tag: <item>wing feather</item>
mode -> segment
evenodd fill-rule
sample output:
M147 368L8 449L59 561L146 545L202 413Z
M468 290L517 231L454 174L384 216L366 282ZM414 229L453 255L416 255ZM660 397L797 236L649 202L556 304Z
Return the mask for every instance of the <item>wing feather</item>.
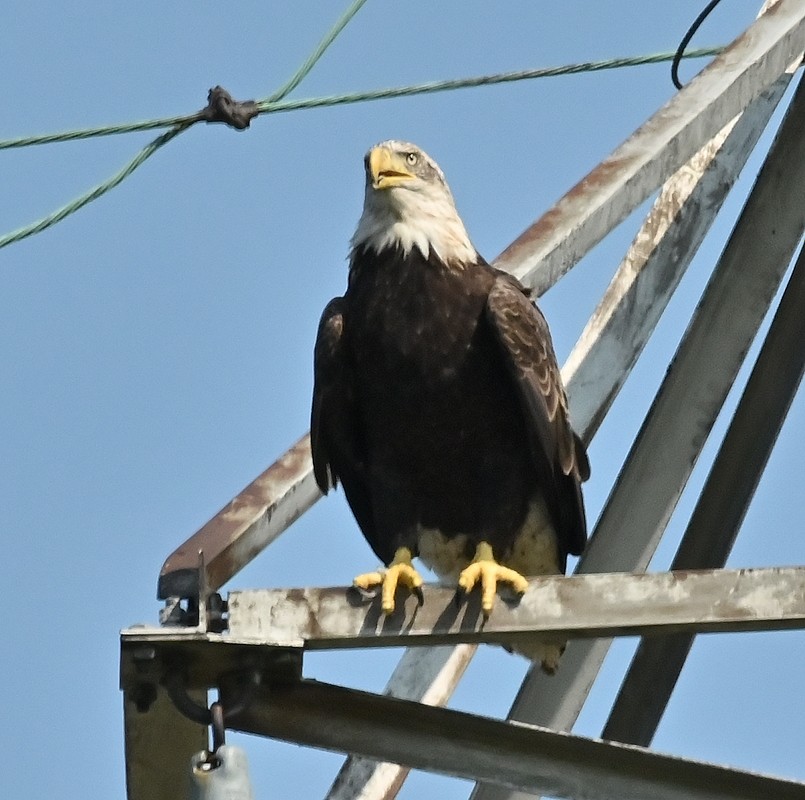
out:
M336 297L326 306L320 321L314 352L314 385L311 415L311 445L314 475L320 490L325 494L340 481L351 509L362 531L371 544L375 537L371 499L365 475L364 450L359 432L357 411L350 365L344 344L344 297Z
M512 277L501 273L495 281L487 299L486 315L501 349L525 412L530 447L538 474L553 484L544 494L558 524L558 533L569 553L580 554L586 541L586 522L580 484L590 476L589 464L584 446L570 425L567 399L547 323L538 308L529 300L523 287Z

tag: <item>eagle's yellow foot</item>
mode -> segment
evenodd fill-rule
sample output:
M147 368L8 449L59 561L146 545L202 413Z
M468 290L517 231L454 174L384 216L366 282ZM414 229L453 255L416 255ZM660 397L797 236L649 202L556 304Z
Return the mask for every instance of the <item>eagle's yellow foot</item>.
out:
M355 577L352 584L359 588L366 590L378 586L382 586L381 597L381 610L387 615L393 613L395 608L395 592L398 585L406 586L417 598L421 606L423 602L422 588L423 580L412 564L412 554L408 548L399 548L396 552L393 560L386 570L362 574Z
M488 616L491 612L494 604L498 581L504 581L512 584L514 591L521 594L525 592L528 587L528 581L519 573L496 562L494 558L491 546L486 542L482 542L477 546L475 557L472 563L461 572L458 581L458 587L460 591L469 592L480 580L482 592L481 605L483 613Z

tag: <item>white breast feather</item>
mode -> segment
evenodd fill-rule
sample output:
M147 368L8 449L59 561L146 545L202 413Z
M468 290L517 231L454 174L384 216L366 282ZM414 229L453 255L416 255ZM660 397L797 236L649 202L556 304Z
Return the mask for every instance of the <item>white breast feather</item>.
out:
M416 246L426 258L432 252L446 263L466 264L477 260L477 253L455 208L450 194L441 187L433 186L414 191L405 189L377 192L368 187L363 213L351 241L352 248L363 246L376 252L399 245L406 255Z
M526 577L560 573L557 538L544 501L541 497L530 504L525 520L517 536L511 553L495 554L500 563L517 571ZM448 585L456 584L459 574L471 561L474 547L467 547L467 536L462 534L447 538L440 530L421 527L419 534L419 558Z
M560 573L557 537L544 500L540 497L532 502L520 531L517 536L511 553L495 554L500 564L515 570L525 577ZM436 529L419 528L419 558L448 585L456 585L460 573L471 561L473 547L467 556L467 535L460 535L449 538ZM510 646L512 650L541 665L546 673L553 674L556 670L566 643L562 641L539 641L525 635Z

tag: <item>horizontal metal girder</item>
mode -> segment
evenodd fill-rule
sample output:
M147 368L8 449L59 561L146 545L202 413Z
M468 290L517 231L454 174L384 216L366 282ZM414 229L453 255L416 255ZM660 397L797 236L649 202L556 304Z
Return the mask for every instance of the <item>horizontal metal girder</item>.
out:
M407 764L411 767L574 800L790 800L805 800L805 784L659 754L638 747L595 740L524 725L504 722L455 711L309 681L259 691L248 707L227 722L234 729L297 743Z
M488 620L481 613L478 592L471 593L467 602L456 604L454 590L436 585L425 586L423 606L419 606L416 598L398 593L398 610L386 617L379 608L379 598L368 601L349 588L233 591L229 596L229 641L258 642L278 646L324 649L493 642L508 643L536 632L551 638L604 637L689 631L697 633L805 628L805 567L782 568L696 571L645 574L615 573L533 578L525 595L511 603L499 598Z

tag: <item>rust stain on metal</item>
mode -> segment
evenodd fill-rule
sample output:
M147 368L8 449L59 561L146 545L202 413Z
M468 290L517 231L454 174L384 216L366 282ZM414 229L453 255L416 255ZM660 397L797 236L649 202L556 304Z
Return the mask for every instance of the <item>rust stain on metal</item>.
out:
M321 602L315 602L316 596L311 597L310 593L304 588L290 588L285 591L285 597L282 603L287 603L296 608L303 609L306 619L304 630L300 632L303 639L323 637L324 632L318 618Z
M230 576L242 565L233 552L234 546L253 525L266 515L270 516L271 508L310 472L310 437L306 435L253 481L194 534L175 550L165 561L160 574L160 583L169 575L178 571L193 571L198 569L199 552L203 552L210 585L220 584L214 576ZM258 553L262 547L251 548L248 555L252 557Z
M518 254L523 248L533 249L534 243L542 239L548 239L552 232L564 223L568 215L568 207L578 203L584 203L590 194L611 182L634 159L628 158L611 158L602 162L572 188L555 204L513 241L500 255L496 261L520 260Z
M291 588L286 591L286 597L288 601L294 604L298 604L306 602L306 591L302 588Z
M311 461L311 448L309 435L305 434L300 441L279 458L264 474L276 481L296 479L303 473L308 472L307 468Z

